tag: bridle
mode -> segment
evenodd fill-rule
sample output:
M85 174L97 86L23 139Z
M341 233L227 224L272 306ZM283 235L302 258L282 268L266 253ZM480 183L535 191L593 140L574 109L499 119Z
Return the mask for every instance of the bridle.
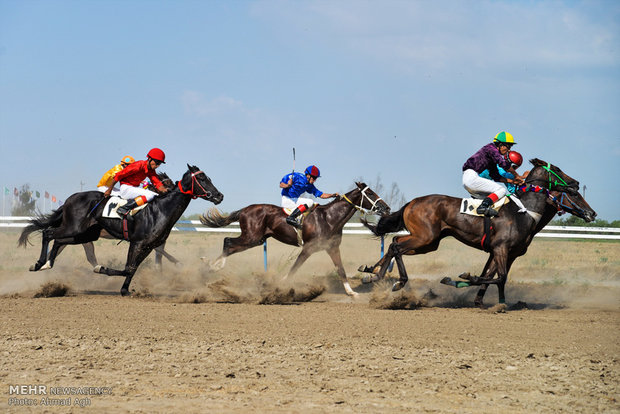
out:
M191 173L192 182L191 180L191 189L188 191L184 190L182 187L181 181L178 182L178 187L181 193L192 196L192 199L195 199L201 196L211 197L211 192L206 190L198 181L196 178L197 175L203 173L203 171L198 171ZM195 185L201 189L204 193L199 195L195 195L194 190Z
M559 188L562 187L570 187L563 178L551 169L551 164L549 163L545 166L541 167L548 172L548 186L546 187L530 184L525 184L518 188L519 191L524 192L544 193L552 202L555 206L559 215L566 213L583 213L585 216L585 211L575 204L567 193ZM547 180L540 178L534 178L529 183L538 181L547 184ZM553 191L561 192L559 198L550 193ZM554 186L556 187L554 191Z
M377 195L377 199L373 200L365 192L370 189L367 185L361 190L361 196L359 205L357 205L350 200L346 195L342 195L341 197L350 204L356 209L364 214L372 213L375 212L375 208L378 203L382 198ZM362 207L366 199L372 205L370 209L366 209Z

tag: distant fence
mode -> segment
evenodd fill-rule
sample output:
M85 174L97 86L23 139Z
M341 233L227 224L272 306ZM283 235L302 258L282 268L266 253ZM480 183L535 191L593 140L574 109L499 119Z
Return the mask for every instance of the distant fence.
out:
M537 237L552 238L591 239L620 240L620 228L594 227L564 226L547 226L535 236ZM210 228L203 225L197 220L179 220L171 230L176 231L205 232L218 233L240 233L239 222L230 223L230 225L222 228ZM26 226L31 217L17 216L0 216L0 228L22 228ZM373 234L360 223L346 223L342 234L355 235L371 235ZM397 234L408 234L404 231Z

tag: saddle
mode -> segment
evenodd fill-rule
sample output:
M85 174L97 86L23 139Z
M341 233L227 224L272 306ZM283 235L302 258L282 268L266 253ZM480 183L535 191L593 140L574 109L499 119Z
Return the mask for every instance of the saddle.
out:
M102 213L102 217L106 218L115 219L122 219L116 212L119 207L126 204L128 201L117 196L111 196L107 201L105 205ZM139 211L144 208L145 208L148 203L146 203L141 206L139 206L131 210L129 214L133 216Z
M317 204L314 204L314 205L304 212L299 216L299 221L303 226L303 222L307 215L317 207ZM299 229L295 228L295 230L297 234L297 238L298 246L303 246L302 228ZM294 210L294 209L289 208L285 208L283 207L282 209L284 213L289 217Z
M478 207L479 207L483 200L475 198L463 198L461 202L461 206L459 212L462 214L467 214L469 215L482 217L485 215L478 214L476 211ZM499 211L501 207L509 202L510 198L506 196L498 200L492 207L494 210Z

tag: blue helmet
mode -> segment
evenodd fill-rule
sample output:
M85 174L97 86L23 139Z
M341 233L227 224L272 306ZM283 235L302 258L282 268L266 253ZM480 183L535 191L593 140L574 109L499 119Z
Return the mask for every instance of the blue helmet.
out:
M318 168L314 165L310 165L312 166L307 167L304 173L316 178L320 177L320 172Z

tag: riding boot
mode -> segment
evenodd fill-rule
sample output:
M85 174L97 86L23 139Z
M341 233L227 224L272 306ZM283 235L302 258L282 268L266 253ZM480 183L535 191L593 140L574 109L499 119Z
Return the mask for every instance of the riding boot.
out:
M118 207L117 212L116 210L117 214L123 218L127 216L127 215L132 209L137 207L139 205L138 204L135 199L131 199L133 200L128 200L128 201L125 205Z
M307 206L305 205L301 205L298 207L286 218L286 222L290 225L294 226L295 228L299 229L301 228L301 224L297 219L305 210L306 212Z
M498 215L498 213L495 209L491 208L494 203L490 197L486 197L482 202L478 208L477 207L476 213L480 215L484 215L489 217L493 217Z

